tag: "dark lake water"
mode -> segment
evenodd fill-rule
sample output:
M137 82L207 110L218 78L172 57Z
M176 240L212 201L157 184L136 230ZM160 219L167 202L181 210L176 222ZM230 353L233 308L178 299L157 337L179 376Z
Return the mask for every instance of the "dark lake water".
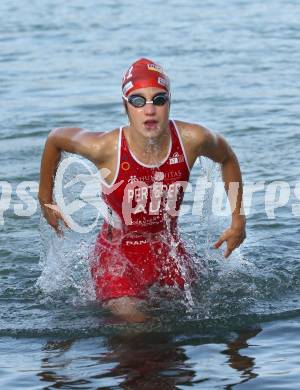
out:
M80 0L64 3L57 0L33 1L3 0L0 5L0 251L0 387L5 390L14 389L208 389L256 388L261 389L298 389L300 380L299 349L300 313L300 251L299 247L300 189L299 175L300 135L299 91L300 48L299 1L294 0L266 2L238 0L218 1L154 1L149 2ZM223 134L238 155L243 175L247 198L247 240L226 262L221 251L212 251L211 246L228 223L228 218L212 211L210 195L206 199L203 215L193 209L198 178L208 175L214 182L218 181L218 168L204 159L194 167L191 179L192 191L186 194L185 205L189 210L180 220L182 233L189 245L204 259L205 269L199 276L199 282L193 290L186 291L183 301L163 301L160 308L152 310L152 320L144 324L127 324L115 319L95 302L88 267L88 251L102 220L86 233L68 232L64 240L57 238L40 218L40 212L36 202L40 159L45 140L50 129L61 126L79 126L98 131L106 131L127 123L121 102L120 84L123 73L134 60L144 55L164 65L172 82L172 118L199 123ZM89 203L78 215L87 226L95 216L95 207ZM81 193L79 183L74 192Z

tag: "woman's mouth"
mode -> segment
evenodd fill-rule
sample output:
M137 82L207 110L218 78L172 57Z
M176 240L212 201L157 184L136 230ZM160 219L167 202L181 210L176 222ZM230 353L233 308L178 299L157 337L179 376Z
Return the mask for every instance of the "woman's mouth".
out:
M157 127L158 121L154 120L148 120L144 122L144 126L148 129L155 129Z

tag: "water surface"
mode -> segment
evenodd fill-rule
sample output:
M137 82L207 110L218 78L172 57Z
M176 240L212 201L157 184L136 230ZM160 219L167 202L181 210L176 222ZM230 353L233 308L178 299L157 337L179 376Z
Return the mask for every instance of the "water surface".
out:
M75 1L63 4L56 0L39 2L5 1L0 4L0 98L0 180L10 184L12 199L0 229L1 282L0 287L1 312L0 317L0 383L2 389L120 389L230 388L288 389L297 388L299 382L298 341L300 311L299 220L299 200L294 191L299 179L299 37L299 2L291 0L267 2L234 0L215 2L176 1L139 3L131 1ZM172 83L172 117L202 124L225 135L238 156L246 185L261 182L264 188L255 193L248 219L247 241L227 262L223 260L222 253L211 250L211 245L229 221L225 218L213 216L208 207L203 216L185 214L181 219L181 229L186 240L206 262L207 268L187 302L165 304L153 312L153 320L144 325L129 325L116 320L94 302L88 271L88 248L95 237L97 228L88 234L67 234L65 241L57 240L40 220L39 209L32 216L19 216L18 210L28 207L20 199L16 188L24 181L31 181L31 194L35 200L41 152L50 128L61 126L81 126L96 131L107 131L127 123L121 103L120 79L130 63L142 55L152 58L166 67ZM266 211L265 193L268 185L276 181L288 182L291 193L289 202L275 210L273 219ZM191 180L194 190L197 177L205 172L217 177L215 169L204 161L194 169ZM49 246L53 251L49 264L40 260ZM83 213L85 219L93 218L94 207L87 205ZM186 196L186 205L193 205L193 192Z

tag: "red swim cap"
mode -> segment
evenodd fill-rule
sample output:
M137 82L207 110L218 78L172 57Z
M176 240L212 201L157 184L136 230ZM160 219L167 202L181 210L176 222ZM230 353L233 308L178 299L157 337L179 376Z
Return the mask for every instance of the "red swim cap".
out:
M123 95L127 96L130 93L136 89L142 88L153 87L161 88L168 92L170 88L169 78L161 66L148 59L142 58L132 64L125 74L122 80L122 89Z

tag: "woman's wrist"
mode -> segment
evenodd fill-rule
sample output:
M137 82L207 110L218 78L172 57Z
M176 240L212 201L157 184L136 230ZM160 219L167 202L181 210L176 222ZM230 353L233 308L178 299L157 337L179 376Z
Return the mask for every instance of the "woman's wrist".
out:
M47 196L39 194L38 197L38 198L40 205L51 204L55 203L53 201L53 197L51 196Z
M232 219L231 226L234 227L244 227L246 224L246 220L245 215L238 214L234 214L233 216L232 214Z

